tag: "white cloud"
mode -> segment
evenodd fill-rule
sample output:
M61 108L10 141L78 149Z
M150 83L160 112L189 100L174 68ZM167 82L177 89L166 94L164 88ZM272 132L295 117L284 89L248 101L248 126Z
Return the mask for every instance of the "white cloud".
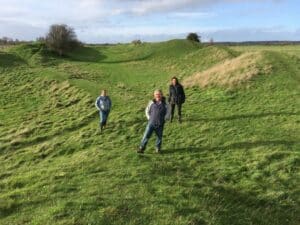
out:
M145 14L151 12L158 12L174 10L180 9L183 7L185 7L195 5L202 1L192 0L165 0L157 1L159 0L154 0L152 1L141 1L137 3L131 11L134 13L139 14Z
M8 21L15 21L13 22L21 21L26 24L31 25L37 24L41 26L48 25L52 23L64 23L66 22L75 24L90 21L102 19L106 17L111 15L110 10L110 5L104 3L108 1L90 0L80 0L74 1L68 0L62 1L54 0L50 2L33 0L23 1L14 0L8 1L4 1L0 0L0 19Z
M29 25L42 26L53 23L70 23L75 25L84 23L104 20L107 22L111 17L119 15L126 15L131 14L137 16L141 16L154 13L166 13L172 16L183 17L188 17L192 18L199 17L205 18L214 16L214 12L206 12L208 11L200 8L209 5L214 5L221 2L240 2L243 0L158 0L85 0L54 0L50 1L30 0L23 1L21 0L0 0L0 19L8 21L20 21ZM269 2L273 0L265 0Z
M231 33L236 33L222 27L203 26L203 24L192 25L184 21L200 21L202 22L219 16L212 9L206 7L215 5L219 3L230 2L234 3L241 2L252 2L248 0L144 0L54 0L50 1L32 0L0 0L0 36L7 36L15 38L29 40L45 34L51 24L58 23L65 23L73 27L81 40L87 42L92 41L105 40L129 40L135 37L151 38L156 40L159 36L164 39L167 37L183 37L188 32L198 32L201 34L216 34L219 38L221 33L229 38ZM264 34L269 33L271 36L272 30L265 30ZM264 2L272 2L277 0L265 0ZM258 2L263 2L262 0L252 0ZM157 18L164 19L157 22ZM274 27L272 31L277 31ZM176 23L180 20L180 24Z
M211 12L175 12L170 14L171 17L186 18L211 18L216 16L218 14Z
M233 3L258 2L280 2L284 0L228 0L139 0L141 1L137 0L130 1L130 0L126 2L132 2L132 6L131 10L129 7L128 12L130 12L139 15L150 14L148 13L165 12L180 11L183 9L195 9L195 7L198 7L199 9L203 9L209 6L215 5L221 3Z

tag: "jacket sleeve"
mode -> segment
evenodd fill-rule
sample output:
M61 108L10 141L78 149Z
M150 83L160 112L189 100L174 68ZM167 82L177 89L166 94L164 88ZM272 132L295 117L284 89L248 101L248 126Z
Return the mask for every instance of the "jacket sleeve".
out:
M95 106L99 111L100 109L98 105L99 97L98 97L95 102Z
M171 90L171 86L169 86L169 92L168 101L170 104L171 100L171 92L172 94Z
M145 110L145 114L147 119L149 120L150 118L150 109L153 102L151 101L150 101L147 106Z
M184 103L186 98L183 86L181 86L182 92L182 102Z
M166 104L165 107L166 107L166 111L165 120L170 120L171 116L171 108L170 104Z
M112 106L112 102L110 98L108 96L109 102L109 108L110 110Z

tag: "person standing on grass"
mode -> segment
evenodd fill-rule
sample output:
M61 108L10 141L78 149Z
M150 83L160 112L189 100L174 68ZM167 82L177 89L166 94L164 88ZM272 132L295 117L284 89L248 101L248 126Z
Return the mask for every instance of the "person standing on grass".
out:
M175 107L177 104L178 116L178 120L180 124L182 120L181 115L182 104L185 102L185 95L183 87L179 82L177 78L174 75L171 80L171 84L169 87L169 96L168 101L171 106L171 122L172 122L174 117Z
M161 90L155 90L154 93L154 99L149 102L146 108L145 113L148 120L148 123L143 137L139 147L137 151L137 153L144 153L147 143L153 132L155 132L156 136L157 136L156 143L156 151L157 153L161 153L161 149L163 132L165 121L167 118L168 120L169 114L167 104L165 99Z
M106 125L109 114L111 109L112 103L108 95L107 94L107 90L102 90L101 93L102 94L98 97L97 98L95 104L96 108L99 110L100 120L100 131L102 132Z

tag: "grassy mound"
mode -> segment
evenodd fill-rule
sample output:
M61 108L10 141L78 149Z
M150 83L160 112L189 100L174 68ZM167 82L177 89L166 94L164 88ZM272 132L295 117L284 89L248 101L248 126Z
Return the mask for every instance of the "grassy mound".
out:
M267 54L263 52L253 52L251 53L245 53L235 58L230 59L216 65L204 71L195 74L185 79L183 83L187 87L198 86L202 87L213 86L220 86L233 88L252 79L254 77L260 74L271 74L272 65L267 62Z
M9 50L10 53L15 55L19 57L30 66L50 66L54 64L57 58L57 56L53 53L49 51L48 50L44 44L38 43L34 43L32 44L24 44L14 47Z
M1 135L0 140L0 145L1 151L9 149L17 149L20 147L37 143L70 130L75 129L82 124L89 120L90 116L94 116L94 111L89 110L92 102L90 96L78 89L70 85L68 81L61 83L56 81L38 77L30 72L24 72L20 69L19 71L14 71L1 78L0 84L0 90L2 94L1 102L3 105L2 111L0 111L1 122L0 131Z
M32 52L33 46L21 46L8 54L22 59L26 62L1 69L0 77L0 224L32 224L59 225L158 224L249 225L253 224L292 225L298 224L300 212L299 186L300 144L299 102L300 60L296 55L292 57L282 53L254 51L252 55L237 52L226 47L203 47L180 39L161 43L145 43L141 45L88 46L78 50L63 58L54 56L54 64L51 55L44 54L44 63L32 60L38 56L43 56L40 49ZM273 66L269 76L254 75L253 84L247 88L226 89L222 86L205 88L186 88L186 102L183 106L183 123L165 123L162 155L154 154L154 137L150 140L144 155L137 155L135 151L141 139L147 122L144 115L144 109L155 88L161 88L166 94L171 75L183 77L199 72L204 72L222 65L227 74L235 74L260 69L269 64ZM98 116L93 103L101 88L107 88L113 104L107 128L99 135Z
M238 53L229 49L229 48L224 47L208 46L210 47L205 47L191 51L187 52L188 53L178 55L174 61L168 58L165 67L170 70L166 72L172 72L176 75L180 77L185 77L192 73L202 71L214 65L225 61L226 60L231 59L237 55Z
M138 62L149 58L153 53L153 49L147 44L136 45L132 44L119 44L117 45L96 47L97 51L101 53L103 57L101 62L109 64L122 63Z
M27 62L24 60L20 57L14 54L13 54L6 52L1 52L0 50L0 69L4 69L7 68L20 66L25 64Z

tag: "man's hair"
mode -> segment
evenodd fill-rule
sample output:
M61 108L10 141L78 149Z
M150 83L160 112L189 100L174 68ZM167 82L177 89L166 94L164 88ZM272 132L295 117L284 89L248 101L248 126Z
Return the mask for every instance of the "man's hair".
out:
M162 95L163 95L162 90L158 89L157 88L154 92L154 95L157 91L158 92Z

